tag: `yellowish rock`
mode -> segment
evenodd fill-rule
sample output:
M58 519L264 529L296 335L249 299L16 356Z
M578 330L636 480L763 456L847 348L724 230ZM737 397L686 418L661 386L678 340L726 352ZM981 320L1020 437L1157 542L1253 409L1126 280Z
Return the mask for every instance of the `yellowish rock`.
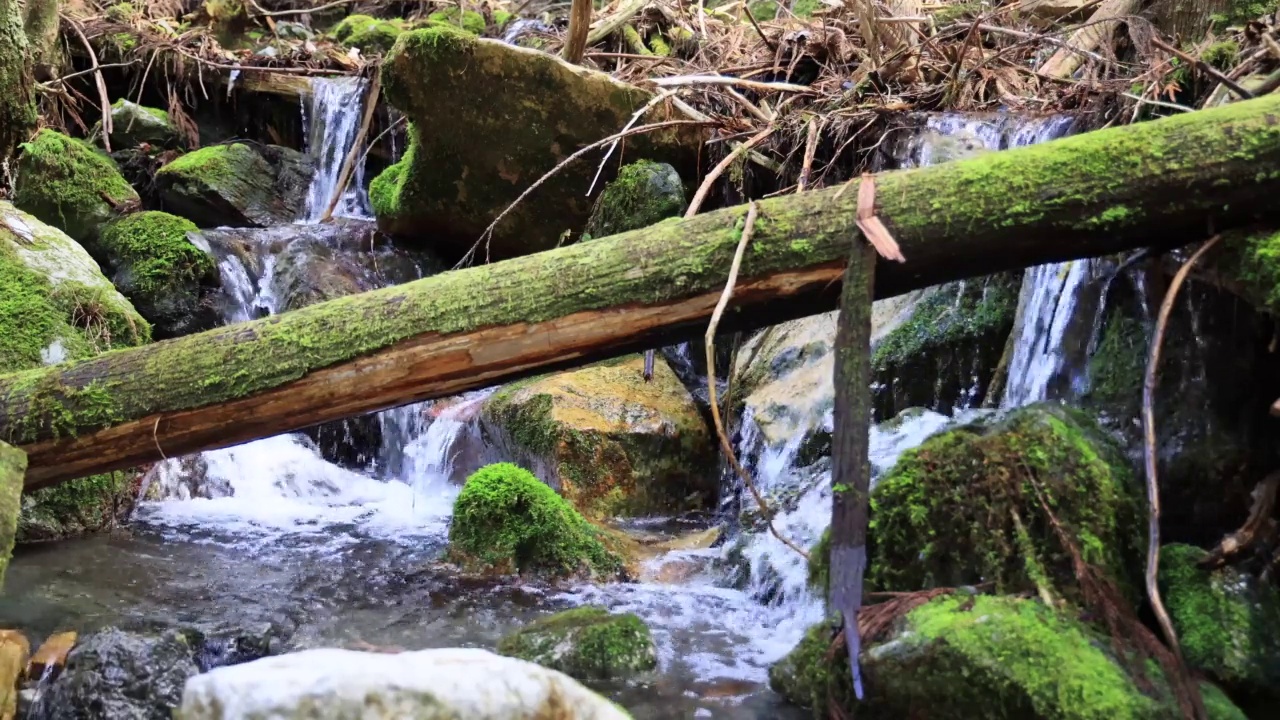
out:
M27 666L27 678L35 681L53 668L60 668L64 666L68 655L75 645L78 639L78 635L74 630L54 634L44 641L32 656Z
M21 632L14 630L0 630L0 720L12 720L16 717L19 686L30 651L29 641Z

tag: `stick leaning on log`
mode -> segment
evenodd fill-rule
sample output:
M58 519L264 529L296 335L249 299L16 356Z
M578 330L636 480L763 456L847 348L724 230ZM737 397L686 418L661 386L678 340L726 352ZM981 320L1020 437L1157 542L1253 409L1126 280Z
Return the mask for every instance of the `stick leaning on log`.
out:
M734 226L744 209L731 208L512 260L447 273L274 316L67 364L0 376L0 439L20 447L29 457L27 488L290 431L334 420L693 338L705 327L724 284L739 237ZM1203 237L1208 222L1220 231L1280 215L1271 199L1280 187L1280 97L1269 97L940 165L877 176L877 211L908 261L876 265L876 297L886 297L933 284L1038 264L1156 245L1181 245ZM833 309L857 225L857 194L830 189L764 200L723 328L750 329Z

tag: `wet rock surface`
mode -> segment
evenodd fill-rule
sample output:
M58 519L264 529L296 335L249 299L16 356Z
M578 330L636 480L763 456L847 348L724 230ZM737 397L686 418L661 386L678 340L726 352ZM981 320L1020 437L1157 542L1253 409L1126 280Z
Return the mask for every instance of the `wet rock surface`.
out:
M290 223L298 216L313 169L302 154L289 148L253 143L235 142L228 144L205 147L177 158L159 169L156 174L156 183L165 210L190 220L203 228L227 226L260 227Z
M657 664L656 654L649 628L634 614L612 614L600 607L581 607L546 617L524 627L503 639L498 646L498 653L525 660L559 671L580 680L622 678L655 668Z
M135 208L141 199L122 175L112 159L84 141L71 138L50 129L40 131L32 141L26 144L16 166L20 180L13 204L58 229L93 252L99 230L123 210Z

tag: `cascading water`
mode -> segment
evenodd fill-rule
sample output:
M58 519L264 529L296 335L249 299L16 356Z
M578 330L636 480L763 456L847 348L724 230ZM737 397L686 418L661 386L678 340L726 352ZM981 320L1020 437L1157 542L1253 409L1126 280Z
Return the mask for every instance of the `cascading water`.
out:
M342 167L358 133L367 82L359 77L312 79L312 97L310 107L303 105L303 121L308 141L308 151L316 163L316 172L309 187L300 222L317 223L323 217L340 181ZM364 163L362 154L353 168L351 179L334 212L337 216L369 218L368 200L363 185Z
M1062 368L1064 359L1064 342L1069 326L1077 316L1076 312L1081 292L1090 274L1091 261L1079 260L1065 263L1047 264L1026 270L1020 303L1022 321L1015 331L1014 351L1008 366L1008 380L1001 405L1007 409L1047 399L1050 383Z

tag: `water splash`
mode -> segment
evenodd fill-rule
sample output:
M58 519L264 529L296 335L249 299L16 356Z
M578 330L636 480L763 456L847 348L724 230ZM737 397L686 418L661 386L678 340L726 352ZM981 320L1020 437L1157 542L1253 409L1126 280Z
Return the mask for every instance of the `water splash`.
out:
M1022 291L1022 322L1015 332L1014 352L1009 363L1007 385L1001 405L1006 408L1017 407L1046 399L1051 381L1058 375L1064 364L1064 338L1073 319L1091 269L1091 261L1081 260L1037 266L1026 271Z
M303 124L308 140L307 151L314 161L316 169L308 191L300 222L312 224L321 220L338 185L342 168L358 133L367 81L357 77L312 78L312 103L302 105ZM370 217L368 199L363 186L364 162L361 156L354 168L350 183L334 211L335 215L362 219Z

